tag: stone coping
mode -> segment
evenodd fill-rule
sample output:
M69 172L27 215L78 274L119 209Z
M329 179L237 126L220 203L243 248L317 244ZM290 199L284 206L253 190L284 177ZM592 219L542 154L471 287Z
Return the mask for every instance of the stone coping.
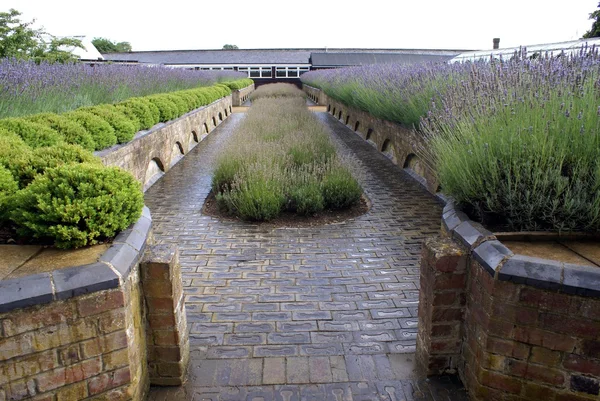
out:
M442 225L449 235L467 248L488 274L500 281L508 281L518 284L524 284L542 289L557 291L569 294L591 297L600 298L600 267L581 265L515 254L498 240L495 234L484 228L481 224L471 221L465 213L457 209L456 205L452 200L448 200L443 210Z
M55 270L51 272L32 275L0 281L0 313L8 312L12 310L71 298L88 293L117 288L126 280L131 270L139 261L143 253L152 225L150 210L144 207L140 218L127 229L119 233L110 246L95 263Z

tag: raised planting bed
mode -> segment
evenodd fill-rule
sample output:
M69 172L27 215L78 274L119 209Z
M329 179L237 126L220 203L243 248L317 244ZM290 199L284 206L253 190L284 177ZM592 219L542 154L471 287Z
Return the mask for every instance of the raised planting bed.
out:
M361 198L362 190L349 171L337 157L336 150L323 126L306 107L306 101L303 93L292 85L277 84L261 86L253 95L253 104L248 113L219 159L213 180L213 193L222 210L246 220L265 221L274 219L285 210L305 216L315 215L327 209L344 209L358 203Z
M461 81L450 79L431 100L418 128L407 135L401 128L391 135L402 137L417 133L423 146L416 153L439 182L444 193L439 199L447 204L442 215L442 235L425 240L422 254L417 359L422 372L429 375L459 374L473 400L597 399L600 392L600 274L598 164L600 144L597 82L599 77L600 63L592 54L583 57L529 60L441 68L441 76L452 77L450 71L467 72ZM330 112L347 124L354 124L349 112L357 112L311 88L305 88L313 100L326 101ZM336 88L332 79L329 93L343 99L344 88ZM344 81L347 88L361 84L364 75ZM413 100L405 96L390 102ZM426 184L431 192L432 186L428 178ZM363 82L374 82L372 76Z

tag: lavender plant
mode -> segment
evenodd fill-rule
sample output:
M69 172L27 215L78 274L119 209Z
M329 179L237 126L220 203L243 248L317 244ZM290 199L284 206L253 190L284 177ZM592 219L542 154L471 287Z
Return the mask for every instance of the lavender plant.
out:
M83 64L36 63L32 61L12 59L0 59L0 118L20 116L45 112L61 113L81 107L120 102L131 97L135 97L207 86L220 82L242 79L246 75L232 71L197 71L156 67L116 65L98 65L93 67Z
M213 181L213 190L221 207L246 220L271 220L285 210L304 215L312 215L326 208L331 209L348 207L360 199L362 192L360 186L337 157L335 149L322 125L306 107L305 100L302 96L286 97L271 96L255 100L244 120L227 147L219 158Z

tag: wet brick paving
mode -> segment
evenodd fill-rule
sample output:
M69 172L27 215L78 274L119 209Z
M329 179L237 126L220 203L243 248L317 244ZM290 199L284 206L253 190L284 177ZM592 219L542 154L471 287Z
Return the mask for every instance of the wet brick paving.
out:
M153 388L148 400L252 400L259 401L332 400L337 401L362 400L466 400L466 395L453 378L422 379L415 376L413 366L417 327L420 246L423 239L439 230L441 208L435 200L411 178L365 141L327 113L315 113L332 130L332 137L360 173L360 181L372 205L368 213L350 221L309 228L269 228L254 224L219 220L201 213L203 203L210 190L212 172L217 155L243 117L235 112L148 191L145 200L152 212L155 238L158 243L178 244L183 272L188 324L190 329L191 360L187 384L179 388Z

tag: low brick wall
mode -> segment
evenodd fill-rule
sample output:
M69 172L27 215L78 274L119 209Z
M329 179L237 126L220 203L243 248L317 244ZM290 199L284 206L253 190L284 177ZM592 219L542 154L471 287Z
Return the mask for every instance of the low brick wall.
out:
M417 359L421 370L427 374L458 373L469 392L470 400L549 400L574 401L597 400L600 393L600 269L514 254L487 231L448 204L443 219L443 237L425 241L421 266L421 304L419 310L419 334L417 344Z
M248 87L237 90L232 91L232 106L237 107L241 106L248 100L248 96L249 96L251 92L253 92L255 88L255 84L253 84L249 86Z
M350 107L334 99L330 98L321 90L303 84L303 89L307 94L309 98L319 104L327 107L327 111L387 156L396 164L401 167L424 185L431 193L436 194L440 191L437 179L433 171L419 159L419 154L424 145L423 137L414 129L374 117L367 112Z

